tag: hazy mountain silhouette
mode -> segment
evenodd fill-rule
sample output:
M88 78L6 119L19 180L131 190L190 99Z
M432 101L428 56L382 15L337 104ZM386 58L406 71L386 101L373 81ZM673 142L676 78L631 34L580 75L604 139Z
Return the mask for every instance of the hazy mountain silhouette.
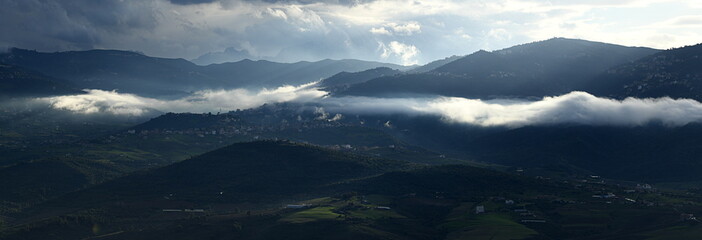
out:
M229 76L243 86L264 86L269 87L278 86L286 84L295 85L303 84L321 80L340 72L356 72L379 67L386 67L396 69L407 69L408 67L387 63L371 62L351 59L335 60L327 59L315 62L310 62L304 61L293 63L280 63L261 60L256 61L248 60L244 60L232 63L214 64L203 67L204 71L213 76L220 76L224 79Z
M477 98L506 97L538 97L561 94L580 89L583 83L591 80L600 73L612 67L633 61L645 56L658 52L658 49L627 47L610 44L572 39L554 38L548 40L516 46L493 52L479 51L446 64L426 73L412 74L378 78L352 86L340 94L357 95L373 95L378 96L404 93L423 94L433 94Z
M210 52L202 55L195 59L190 61L196 64L203 65L216 64L230 62L235 62L240 61L246 59L256 59L255 57L249 54L249 52L244 49L240 50L230 47L221 52Z
M424 65L413 68L407 71L407 73L419 73L428 72L445 65L456 60L460 59L465 56L460 56L454 55L449 57L447 57L439 60L433 61Z
M82 89L99 89L110 90L117 89L121 92L135 93L143 95L154 96L180 95L197 90L216 88L249 88L276 87L282 85L297 85L321 80L343 71L353 72L380 67L389 67L401 69L409 68L393 64L355 60L325 60L314 62L280 63L265 61L244 60L237 62L199 66L182 59L171 59L151 57L135 52L111 50L98 50L45 53L14 48L7 53L0 54L0 63L15 65L50 76L66 80L70 84Z

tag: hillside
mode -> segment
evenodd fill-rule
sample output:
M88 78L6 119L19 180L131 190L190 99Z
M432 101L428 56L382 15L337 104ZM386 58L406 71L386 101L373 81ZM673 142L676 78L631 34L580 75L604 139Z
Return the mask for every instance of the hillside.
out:
M284 142L263 141L259 142L238 143L180 162L161 168L133 175L98 186L86 191L83 196L98 196L102 198L109 196L126 199L138 197L140 201L151 199L159 199L166 195L173 194L180 200L200 203L215 202L238 202L273 203L296 198L330 191L329 185L346 180L374 175L393 169L406 167L404 163L390 160L375 159L346 154L307 145Z
M174 59L154 58L138 53L126 51L108 50L73 51L66 52L46 53L14 48L5 54L0 54L0 62L19 66L51 76L65 79L71 84L80 88L112 90L117 89L123 92L129 92L150 95L170 95L205 87L212 87L224 85L221 80L208 76L199 70L197 66L183 59Z
M697 123L677 128L670 128L659 126L631 127L631 128L576 126L548 127L530 127L506 131L475 139L470 145L464 145L479 159L497 163L520 166L539 166L562 172L576 172L584 170L592 174L605 176L612 178L639 181L660 182L697 181L702 180L698 174L702 169L698 157L702 152L702 142L696 136L702 133L702 126Z
M596 126L573 124L526 126L518 128L498 127L485 127L457 124L448 124L439 117L421 116L370 114L347 116L332 122L318 118L311 110L303 111L296 105L281 104L265 106L261 108L217 115L179 114L166 114L134 128L152 131L184 130L198 128L202 131L238 131L242 134L272 139L287 139L338 148L347 144L355 153L374 154L387 158L400 159L413 162L434 164L451 162L438 156L444 155L458 159L477 161L488 164L547 169L569 175L586 174L600 175L615 179L652 182L693 181L702 180L697 173L702 170L698 165L696 156L702 153L702 143L694 136L702 133L702 127L699 122L677 127L664 126L656 122L641 126ZM385 122L392 122L393 128L386 128Z
M308 146L278 142L255 142L235 145L171 166L124 178L74 194L39 208L42 218L29 218L30 224L11 225L0 234L5 239L34 239L50 236L54 239L152 239L156 238L179 239L205 238L210 239L469 239L637 239L663 236L678 239L694 239L702 230L694 221L680 220L680 212L699 212L700 206L679 203L700 201L699 193L692 192L649 192L641 190L630 191L628 186L618 186L583 180L574 183L514 175L460 165L438 166L392 171L379 162L365 161L338 152L334 153ZM372 168L373 176L342 181L334 180L351 176L349 171ZM56 215L62 202L72 207L70 213ZM241 204L236 202L251 196L260 196L260 201ZM291 175L277 170L284 167L291 169ZM605 193L613 198L593 197ZM327 189L326 196L315 190ZM50 209L56 211L53 216L46 213ZM251 181L242 182L244 174ZM225 159L222 155L235 154ZM245 157L236 154L253 154Z
M638 97L643 98L668 96L674 98L689 98L701 101L702 96L702 44L666 50L633 62L612 68L598 76L602 85L598 86L588 86L589 91L602 95L619 98L630 97Z
M354 85L339 94L346 95L371 95L376 96L406 94L426 94L475 98L518 97L541 97L547 95L557 95L581 89L583 85L603 71L615 66L633 61L659 51L652 49L627 47L609 44L572 39L555 38L544 41L521 45L493 52L480 51L453 61L426 73L420 74L412 74L374 79L363 83Z
M571 175L586 174L599 175L614 179L653 182L681 182L702 180L698 173L702 170L698 157L702 152L702 141L696 136L702 133L702 125L694 123L678 127L669 127L654 123L638 127L593 126L570 124L531 126L516 128L492 127L488 128L468 125L446 125L439 119L402 119L398 118L389 118L400 131L392 134L403 141L451 156L492 164L521 167L546 169L560 174Z
M39 73L30 71L16 66L0 64L0 94L4 97L24 97L30 96L32 97L82 93L83 92L62 80L60 80L46 76Z
M432 71L438 68L463 57L464 56L460 56L454 55L453 56L447 57L446 58L433 61L426 64L406 71L408 73L422 73Z
M121 175L124 171L117 166L101 162L76 158L72 159L68 158L57 158L38 161L21 163L8 167L0 168L0 213L5 214L9 212L22 210L22 209L54 198L70 192L79 190L85 187L102 182L108 179Z
M334 75L321 81L319 84L320 87L333 88L335 89L348 87L350 85L364 82L372 79L381 77L386 76L391 76L396 75L402 73L401 71L385 67L381 67L358 72L341 72Z

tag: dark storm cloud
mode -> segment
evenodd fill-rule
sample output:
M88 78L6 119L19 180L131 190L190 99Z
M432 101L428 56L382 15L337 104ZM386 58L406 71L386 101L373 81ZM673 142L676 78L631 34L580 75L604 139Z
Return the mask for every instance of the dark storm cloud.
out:
M252 2L277 3L286 4L301 4L306 5L304 4L324 3L328 4L351 5L355 5L375 1L373 0L245 0L243 1ZM184 5L202 4L209 3L219 2L225 4L233 1L225 0L167 0L173 4Z
M352 58L375 59L377 42L368 37L367 28L351 29L330 25L314 11L298 6L298 4L324 3L328 5L356 4L360 1L280 1L258 0L247 1L223 0L154 0L132 1L108 0L103 1L85 0L0 0L0 32L9 33L0 35L0 48L15 47L47 51L84 50L98 48L103 48L141 51L153 56L194 58L208 52L215 52L232 47L249 51L256 56L278 61L319 60L323 58ZM285 16L272 15L271 11L277 11ZM218 2L219 7L206 4ZM353 54L363 50L361 54Z
M303 4L324 3L330 4L349 5L354 5L366 3L375 1L373 0L262 0L263 2L274 3L298 4Z
M0 30L4 33L0 38L0 43L11 44L18 47L51 50L86 49L97 47L108 38L111 38L119 34L129 34L136 29L147 29L155 27L156 17L153 7L149 1L143 1L125 2L117 0L94 1L90 0L73 0L69 1L51 0L0 0Z
M228 48L244 50L256 58L278 61L320 60L326 58L351 58L408 64L423 63L453 55L464 55L481 49L495 50L526 42L545 39L556 36L569 37L591 36L600 41L617 39L617 43L627 40L632 44L665 48L689 44L699 40L698 34L662 31L664 29L683 29L679 23L695 27L696 14L678 19L680 14L671 12L676 18L648 29L643 25L629 31L606 32L592 29L605 29L602 21L593 23L581 17L601 7L603 3L591 5L578 1L582 6L575 8L568 4L558 2L498 0L494 1L418 0L0 0L0 48L15 47L45 51L85 50L97 48L141 51L150 56L193 59L209 52L221 52ZM609 21L611 16L594 14L595 18ZM617 7L634 9L638 4L622 4ZM702 5L693 4L698 7L688 6L692 11ZM660 38L666 40L665 46L661 46Z
M218 0L169 0L171 3L181 5L199 4L216 2Z

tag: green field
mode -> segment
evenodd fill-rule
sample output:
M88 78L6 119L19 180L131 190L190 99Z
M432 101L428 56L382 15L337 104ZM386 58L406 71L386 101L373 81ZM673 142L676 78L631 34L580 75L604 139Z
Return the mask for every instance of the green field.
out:
M317 207L297 212L285 217L280 220L281 221L289 223L304 223L323 220L335 220L343 216L333 212L332 213L333 207L328 206L326 207Z
M454 220L447 223L444 226L451 228L459 228L459 229L448 234L446 239L484 239L501 240L524 239L539 233L510 219L510 216L503 214L489 213L487 214L482 214L463 220Z

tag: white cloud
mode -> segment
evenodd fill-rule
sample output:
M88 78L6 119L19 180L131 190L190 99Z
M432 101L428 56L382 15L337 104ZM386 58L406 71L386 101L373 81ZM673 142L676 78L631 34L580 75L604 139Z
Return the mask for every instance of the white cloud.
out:
M671 24L683 27L695 26L697 27L702 26L702 15L690 15L686 16L683 16L677 17L671 20Z
M287 86L269 90L265 89L255 92L240 89L202 91L181 99L171 100L162 100L118 93L113 91L88 90L88 94L42 98L38 101L47 102L54 108L82 114L98 114L103 113L126 116L140 116L147 115L153 110L164 112L205 112L226 111L256 107L266 103L291 102L311 102L321 105L316 111L320 119L331 121L343 120L343 115L376 114L435 115L450 123L471 125L487 127L496 126L517 127L535 125L572 124L622 126L639 126L651 123L660 123L669 127L680 126L694 122L702 122L702 103L688 99L673 99L669 98L647 99L628 98L624 100L616 100L596 97L584 92L572 92L561 96L547 97L537 101L530 101L507 99L486 100L451 97L417 98L325 97L326 92L313 88L313 83L300 86Z
M501 28L497 28L495 29L491 29L487 34L488 37L497 40L502 41L506 40L510 40L512 37L512 35L505 29Z
M388 45L382 44L384 43L379 43L380 47L382 51L381 57L385 59L391 56L395 56L400 58L403 65L408 65L417 64L418 62L415 57L419 54L419 50L415 46L398 42L396 41L391 41Z
M270 14L272 16L280 18L286 20L288 19L287 14L286 15L284 10L278 9L268 8L268 14Z
M414 34L421 33L421 25L416 22L410 22L403 24L393 23L389 23L385 24L381 27L375 28L376 27L371 28L370 32L377 35L391 35L406 36L410 36Z
M628 98L622 101L601 98L582 92L573 92L565 95L554 97L546 97L539 101L529 102L484 101L458 98L441 98L429 103L426 108L417 108L421 111L437 113L445 117L448 121L484 126L514 126L572 123L594 125L638 126L654 122L659 122L671 126L680 126L692 122L698 122L702 120L702 104L694 100L662 98L658 99L640 99Z
M164 112L210 112L222 110L227 111L257 107L266 103L273 103L295 101L311 101L322 97L327 93L311 87L314 83L298 86L285 86L273 89L263 89L257 92L244 89L222 90L208 90L196 92L190 96L174 100L164 100L142 97L132 94L119 93L114 91L92 90L86 90L86 94L51 97L38 99L42 101L47 102L54 108L84 114L91 114L106 113L120 115L140 116L148 113L153 110Z
M467 40L471 40L473 37L471 35L467 34L463 28L460 28L454 31L454 35L455 35L463 39Z
M275 10L283 12L286 21L287 21L292 25L296 26L300 31L304 32L314 30L325 32L327 31L325 22L315 11L303 7L298 5L286 5L288 6L283 6Z
M370 32L374 34L381 35L391 35L393 34L384 27L380 27L378 28L371 28Z
M92 90L86 90L86 94L53 97L40 99L40 100L49 102L53 108L67 110L73 112L86 114L109 113L117 115L128 115L139 116L149 112L151 106L159 105L161 101L154 99L146 98L131 94L121 94L114 91Z
M421 31L421 25L416 22L410 22L405 24L389 23L388 26L392 29L395 34L400 35L408 36L412 35L416 33L420 33Z
M422 114L437 115L452 123L465 124L488 127L495 126L518 127L532 125L573 124L593 125L638 126L656 122L669 126L681 126L689 123L702 121L702 104L694 100L665 98L653 99L642 99L628 98L622 101L596 97L584 92L572 92L561 96L545 97L538 101L508 100L491 100L487 101L452 97L426 98L397 98L387 99L362 97L332 98L324 99L325 108L329 111L357 114L361 113L384 114L404 113L417 115Z

